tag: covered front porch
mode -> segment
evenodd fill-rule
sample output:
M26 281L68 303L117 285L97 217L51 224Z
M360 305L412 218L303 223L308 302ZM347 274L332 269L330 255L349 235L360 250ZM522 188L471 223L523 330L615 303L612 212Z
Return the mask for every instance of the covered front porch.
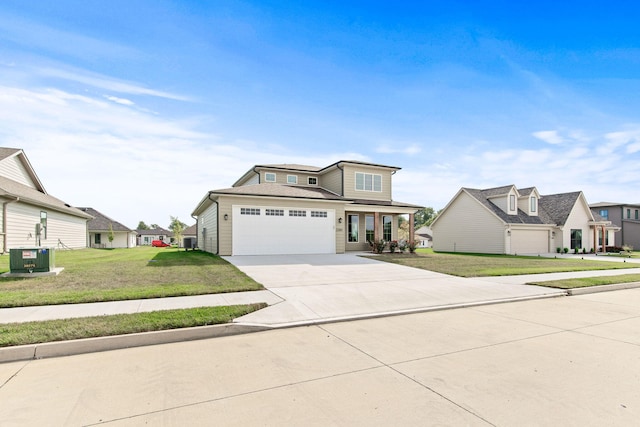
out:
M349 205L345 211L345 251L366 251L371 250L371 243L381 241L405 241L409 243L414 243L415 236L414 223L414 215L419 207L409 207L389 206L385 207L377 206L365 206ZM399 230L399 220L401 216L405 218L407 223L406 230Z

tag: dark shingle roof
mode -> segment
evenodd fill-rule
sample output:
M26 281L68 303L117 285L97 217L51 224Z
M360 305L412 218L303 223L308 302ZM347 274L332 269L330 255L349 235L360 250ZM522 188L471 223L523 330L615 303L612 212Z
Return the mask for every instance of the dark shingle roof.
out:
M114 232L132 232L132 230L120 223L110 218L98 211L92 208L84 207L79 207L78 209L94 217L94 218L88 221L88 229L91 231L109 231L110 224Z
M135 231L140 235L164 235L171 236L174 234L173 233L167 230L160 227L152 229L145 230L139 229Z
M0 147L0 160L3 160L21 151L20 149L10 148L4 147Z
M564 193L544 196L540 196L538 208L538 216L531 216L519 209L518 208L517 215L509 215L489 199L493 197L507 194L513 185L484 190L478 189L464 188L465 191L472 196L497 216L505 222L509 224L549 224L564 225L581 192ZM533 187L522 190L524 194L530 194L533 189Z

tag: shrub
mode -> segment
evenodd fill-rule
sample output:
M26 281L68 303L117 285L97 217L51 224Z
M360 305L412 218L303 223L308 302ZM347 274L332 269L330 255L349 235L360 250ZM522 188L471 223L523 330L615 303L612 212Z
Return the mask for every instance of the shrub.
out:
M557 247L556 249L557 253L561 253L562 249L561 247Z
M389 242L389 248L391 253L395 253L396 248L398 248L398 241L394 240L393 240Z
M564 246L563 251L565 254L569 252L569 248L565 247Z

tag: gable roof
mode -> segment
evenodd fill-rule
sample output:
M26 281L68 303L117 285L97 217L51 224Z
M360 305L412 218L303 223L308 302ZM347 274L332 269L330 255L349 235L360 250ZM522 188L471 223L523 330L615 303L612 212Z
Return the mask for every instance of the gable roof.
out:
M47 194L43 192L5 177L0 176L0 196L4 196L18 200L21 202L55 210L67 214L86 219L94 218L90 215L67 204L61 200Z
M138 229L135 231L140 235L162 235L171 236L174 234L171 232L161 227L157 227L159 228L150 229L146 230Z
M92 216L94 218L89 220L87 224L88 230L93 231L109 231L110 224L114 232L132 232L134 231L120 223L110 218L98 211L92 208L86 207L79 207L78 209Z
M566 222L572 210L582 193L581 191L548 195L541 195L538 204L538 216L530 216L519 208L516 215L509 215L489 199L502 195L506 195L513 188L522 196L531 194L535 187L529 187L519 191L514 185L505 186L487 189L482 189L462 188L454 198L457 198L460 192L465 192L471 196L504 222L508 224L554 225L563 226Z

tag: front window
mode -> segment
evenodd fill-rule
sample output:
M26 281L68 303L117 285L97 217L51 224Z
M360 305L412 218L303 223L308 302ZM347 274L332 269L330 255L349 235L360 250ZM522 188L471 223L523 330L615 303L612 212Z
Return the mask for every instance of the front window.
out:
M631 209L627 209L627 219L630 219L631 217Z
M356 172L355 176L356 180L356 190L363 191L382 192L382 176L377 174L370 174L366 173Z
M365 216L365 222L366 238L367 242L374 242L375 238L375 233L374 216L372 215L369 215Z
M602 209L599 211L599 215L603 217L603 218L608 220L608 209Z
M383 240L387 241L391 241L392 239L392 217L390 216L383 216Z
M572 229L571 232L571 249L581 249L582 247L582 230L580 229Z
M96 233L95 236L95 241L94 239L95 244L101 244L101 235L100 233Z
M348 215L348 242L358 242L359 220L359 216L357 215Z
M276 174L274 173L265 173L265 181L268 182L276 182Z
M639 218L639 211L637 208L635 211L635 219L638 220Z
M297 176L295 175L287 175L287 183L290 184L297 184Z
M531 197L530 201L531 203L531 212L536 212L537 206L537 201L536 197Z

